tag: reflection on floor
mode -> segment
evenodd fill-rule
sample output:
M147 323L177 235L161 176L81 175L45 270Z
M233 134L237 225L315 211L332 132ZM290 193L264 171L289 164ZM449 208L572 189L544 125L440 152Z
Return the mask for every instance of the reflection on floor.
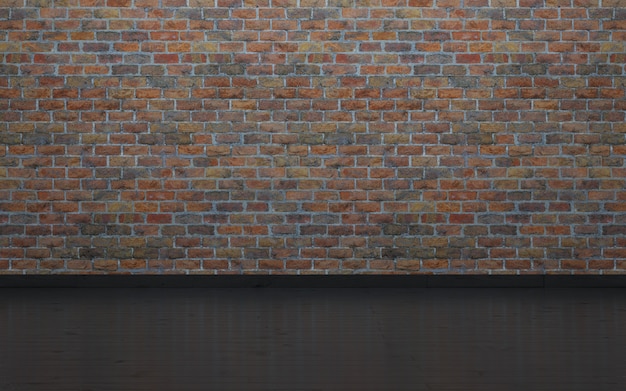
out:
M151 390L325 390L570 390L626 390L626 291L617 289L155 289L1 289L0 294L0 390Z

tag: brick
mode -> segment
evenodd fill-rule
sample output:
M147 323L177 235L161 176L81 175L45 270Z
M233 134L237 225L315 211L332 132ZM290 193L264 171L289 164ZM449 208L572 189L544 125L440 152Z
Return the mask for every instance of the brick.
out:
M624 92L624 25L619 0L544 3L538 0L472 0L463 9L459 0L388 0L351 9L345 0L296 2L283 0L255 8L240 0L200 1L108 0L104 8L89 0L67 9L44 7L37 10L6 2L5 34L0 81L0 238L8 240L0 254L0 273L45 270L151 273L492 273L595 272L622 269L624 225L623 213L626 140ZM50 5L37 0L27 5Z

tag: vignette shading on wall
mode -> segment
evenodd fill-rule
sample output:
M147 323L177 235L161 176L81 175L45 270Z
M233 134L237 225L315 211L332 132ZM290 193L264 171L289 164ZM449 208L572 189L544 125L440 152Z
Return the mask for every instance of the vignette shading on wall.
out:
M626 273L625 117L626 3L621 0L467 0L0 0L0 273L526 273Z

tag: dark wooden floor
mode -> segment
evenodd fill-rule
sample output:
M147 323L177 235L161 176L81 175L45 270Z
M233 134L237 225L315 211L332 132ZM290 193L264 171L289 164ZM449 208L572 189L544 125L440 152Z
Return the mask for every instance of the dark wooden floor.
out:
M608 289L213 289L0 289L0 390L134 390L436 390L626 390L626 290Z

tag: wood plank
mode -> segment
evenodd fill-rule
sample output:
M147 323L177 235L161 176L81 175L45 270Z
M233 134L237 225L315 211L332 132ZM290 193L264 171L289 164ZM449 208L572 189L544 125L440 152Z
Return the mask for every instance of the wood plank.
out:
M0 391L11 390L432 390L624 390L626 374L623 370L626 335L626 291L614 289L288 289L0 289Z

